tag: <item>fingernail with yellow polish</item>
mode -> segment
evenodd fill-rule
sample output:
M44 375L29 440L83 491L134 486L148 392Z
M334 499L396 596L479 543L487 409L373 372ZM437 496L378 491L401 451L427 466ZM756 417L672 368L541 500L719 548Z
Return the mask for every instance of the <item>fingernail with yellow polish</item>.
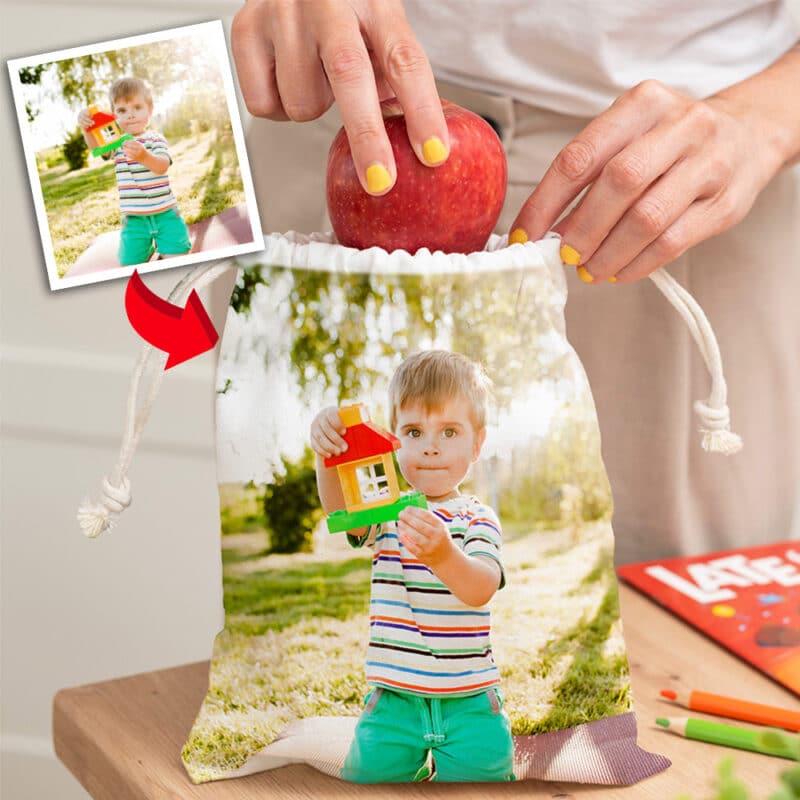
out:
M573 248L565 244L560 248L560 257L564 263L573 266L579 265L581 260L580 254Z
M521 228L515 228L509 236L509 245L516 244L524 244L528 242L528 237L526 232Z
M383 192L391 186L392 182L391 176L386 167L381 164L373 164L366 169L366 180L369 193L378 194Z
M579 277L583 282L588 283L593 283L594 279L593 277L584 266L577 266L577 273Z
M613 284L617 282L617 280L616 276L612 276L608 278L608 282Z
M423 157L426 163L431 166L440 164L447 158L447 150L443 142L439 137L434 136L427 139L422 145Z

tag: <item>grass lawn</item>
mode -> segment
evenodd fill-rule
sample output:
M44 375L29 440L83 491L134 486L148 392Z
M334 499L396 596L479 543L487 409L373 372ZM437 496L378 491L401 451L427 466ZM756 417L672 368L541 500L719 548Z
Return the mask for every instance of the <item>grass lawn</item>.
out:
M244 532L223 536L223 565L226 627L215 642L208 694L183 753L194 780L218 779L272 741L292 720L314 716L359 715L366 690L363 664L367 639L371 551L352 550L340 535L317 534L314 554L267 555L268 538L265 532ZM503 549L508 585L492 599L492 643L515 736L555 730L631 710L629 675L618 615L616 580L612 564L613 537L609 522L596 522L574 529L540 531L514 537Z
M92 159L92 165L80 170L72 171L63 163L39 173L59 277L62 277L97 235L120 227L120 215L113 163L96 164L100 159ZM244 201L244 191L232 135L210 131L169 143L173 162L168 174L182 214L187 224L197 222Z

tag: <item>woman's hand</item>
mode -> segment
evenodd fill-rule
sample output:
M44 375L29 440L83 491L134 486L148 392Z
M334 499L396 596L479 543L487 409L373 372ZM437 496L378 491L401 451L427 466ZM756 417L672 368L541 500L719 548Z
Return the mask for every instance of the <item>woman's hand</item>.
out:
M577 205L555 228L562 236L561 260L578 267L579 276L587 283L606 281L627 283L641 279L663 265L673 261L693 245L734 225L746 215L758 194L782 164L775 148L767 146L768 137L760 116L724 93L701 102L654 81L645 81L624 94L561 150L511 226L511 242L540 239L579 194L589 187Z
M242 92L249 111L256 116L277 120L308 121L319 117L337 101L361 184L373 196L388 193L396 179L396 166L383 122L379 101L396 95L405 113L410 142L419 160L432 167L445 161L449 148L448 133L430 64L406 19L400 0L249 0L234 18L232 29L232 48Z

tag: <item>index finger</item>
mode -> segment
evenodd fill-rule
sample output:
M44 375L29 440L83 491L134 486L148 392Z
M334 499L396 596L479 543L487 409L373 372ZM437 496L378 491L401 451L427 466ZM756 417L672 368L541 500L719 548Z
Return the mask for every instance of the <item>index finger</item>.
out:
M571 202L591 183L596 179L609 160L631 141L651 128L660 112L655 103L643 106L632 92L630 96L624 96L592 121L560 151L528 199L511 227L512 234L518 240L518 231L524 232L526 239L538 240L548 231Z
M450 145L448 130L430 62L406 20L401 6L397 6L391 14L379 15L376 20L373 42L375 53L383 75L395 93L404 113L409 141L418 159L427 166L437 166L447 159Z
M350 30L327 43L320 49L320 56L333 94L338 105L350 147L353 160L360 183L369 194L379 196L389 192L396 180L396 167L390 143L385 130L377 89L375 76L366 46L357 26L353 26Z

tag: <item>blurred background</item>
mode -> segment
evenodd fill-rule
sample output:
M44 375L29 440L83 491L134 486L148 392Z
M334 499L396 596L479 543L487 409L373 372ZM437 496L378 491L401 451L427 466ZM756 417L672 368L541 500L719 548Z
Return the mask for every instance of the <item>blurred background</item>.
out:
M6 112L0 122L3 151L2 268L0 272L0 389L2 424L0 491L2 672L1 793L4 800L88 800L85 792L54 756L51 739L51 702L59 688L207 659L222 621L219 515L214 450L214 352L196 359L167 375L130 475L134 500L115 531L87 542L74 520L78 504L88 494L97 496L101 477L114 463L119 448L129 380L140 342L123 313L123 281L111 281L52 294L49 290L16 117ZM237 0L137 0L135 15L123 0L3 0L0 38L3 60L221 18L229 38L230 21L242 3ZM163 297L186 272L179 268L148 276L148 286ZM223 286L203 298L219 330L224 319L228 291ZM8 80L0 88L5 109L13 108ZM281 230L266 215L262 199L263 230ZM257 165L251 164L257 191L260 179ZM245 130L249 115L239 101Z

